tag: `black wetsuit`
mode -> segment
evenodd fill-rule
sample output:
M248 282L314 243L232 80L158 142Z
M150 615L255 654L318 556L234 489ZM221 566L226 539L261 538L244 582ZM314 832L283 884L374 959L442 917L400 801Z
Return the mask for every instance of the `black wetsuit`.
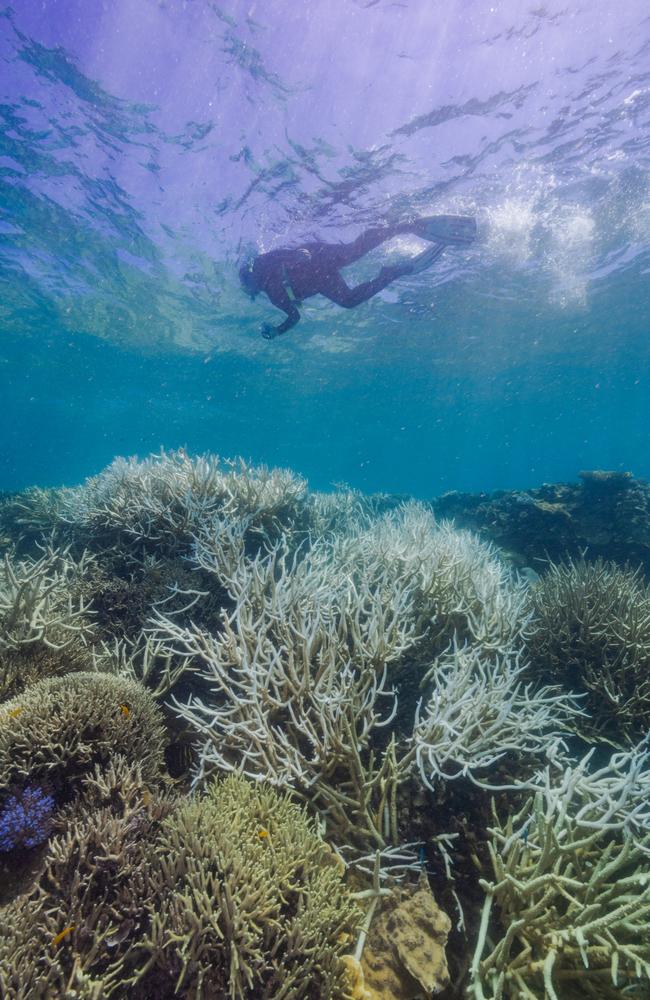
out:
M256 291L265 292L271 302L287 314L286 320L272 330L273 335L284 333L297 324L300 318L298 307L304 299L320 293L341 307L352 308L369 299L395 279L408 273L408 266L400 265L382 268L376 277L353 288L348 287L339 270L349 265L394 236L408 232L417 233L417 223L371 229L349 244L306 243L295 249L279 249L260 255L252 262L251 275Z

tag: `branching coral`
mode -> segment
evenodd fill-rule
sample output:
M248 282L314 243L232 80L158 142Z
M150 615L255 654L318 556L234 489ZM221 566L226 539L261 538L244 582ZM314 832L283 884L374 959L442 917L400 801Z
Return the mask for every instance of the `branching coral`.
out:
M650 759L646 746L614 756L608 767L589 773L590 755L574 766L547 768L535 783L533 796L503 822L496 818L491 834L490 851L495 878L481 882L486 895L478 941L472 968L470 995L479 1000L499 1000L503 997L545 997L552 1000L568 997L616 997L626 988L634 991L650 979Z
M580 729L587 735L600 734L616 743L630 743L643 736L650 726L650 591L637 572L622 569L599 560L594 563L582 562L551 566L548 571L530 590L529 601L532 614L526 646L534 668L542 676L586 695L585 708L588 715L581 720Z
M0 910L5 933L0 937L0 994L8 1000L47 1000L54 997L77 997L89 1000L123 994L134 968L129 956L133 940L144 934L150 918L149 875L150 854L162 820L173 809L173 800L150 789L139 767L116 754L108 766L88 773L81 783L79 799L57 823L64 830L50 840L41 873L31 894L18 898Z
M87 998L132 996L134 1000L231 997L235 1000L297 1000L314 997L342 1000L348 996L346 973L340 957L357 921L357 913L341 881L340 867L303 812L282 795L233 777L211 788L205 796L181 806L150 792L139 770L118 757L108 770L87 777L64 832L50 841L41 876L29 899L18 899L1 911L8 931L0 941L0 992L10 1000L72 996Z
M341 868L301 809L274 790L232 776L211 786L205 796L184 806L165 822L158 848L157 905L147 943L151 975L162 969L176 989L191 997L229 996L235 998L343 998L347 993L347 980L341 957L358 916L341 881Z
M56 541L65 544L65 526L62 520L62 497L66 494L66 489L44 489L33 487L19 493L0 498L0 551L5 547L18 550L22 554L33 555L48 539L53 546Z
M116 545L136 553L144 549L154 549L168 554L185 550L199 526L215 515L249 519L249 532L273 536L297 527L306 514L306 482L288 471L249 467L244 463L222 463L217 457L209 455L192 459L182 450L141 460L117 458L106 470L76 489L66 492L63 499L63 516L75 532L87 536L96 547Z
M436 663L425 680L431 682L432 688L425 709L418 706L412 740L421 779L430 788L434 781L449 780L462 776L481 784L497 762L507 755L532 760L555 757L562 748L561 734L567 731L573 718L580 714L578 709L564 693L552 688L533 689L521 679L526 670L516 658L483 659L479 649L466 647L456 649Z
M9 697L39 678L79 669L90 662L87 644L94 633L89 610L82 596L73 597L74 593L80 594L80 583L91 561L86 553L77 562L70 557L67 550L47 549L39 559L15 561L7 554L0 565L0 700Z
M145 633L141 633L133 640L126 639L115 641L112 645L104 644L94 652L94 661L99 669L137 682L145 687L157 699L166 698L185 674L193 672L187 660L173 655L166 644Z
M139 684L129 679L98 673L81 672L44 680L33 685L16 698L0 705L0 796L15 787L47 781L59 796L71 798L81 778L96 764L107 765L116 753L121 753L140 766L147 781L159 778L162 768L164 740L164 730L161 713L151 694Z
M441 881L462 870L453 887L437 885L446 904L455 899L468 934L479 924L478 867L487 875L488 846L481 842L492 787L500 790L489 849L494 875L481 883L485 899L469 991L475 1000L612 996L650 982L650 772L645 749L614 756L607 767L592 774L590 759L573 766L564 739L569 728L604 731L613 711L617 723L608 738L628 739L650 720L650 683L643 675L650 600L638 576L599 565L556 568L526 593L494 550L469 533L436 521L423 505L365 501L351 493L315 499L292 474L221 465L214 457L192 460L181 452L137 462L121 460L83 486L56 496L61 536L97 553L73 563L69 549L33 560L6 559L0 585L0 664L40 649L80 672L39 681L0 706L0 840L11 850L49 840L26 858L44 865L29 900L15 899L2 913L12 930L0 946L0 992L9 997L229 997L233 1000L332 1000L356 994L340 957L358 930L350 967L361 971L364 947L388 920L389 875L412 880L426 862ZM182 804L159 794L165 733L157 698L195 735L195 793ZM427 975L428 938L415 976L413 930L421 915L419 906L399 943L399 990L442 989L447 919L438 927L436 977ZM288 792L307 805L323 833L349 860L356 901L367 905L361 925L334 857ZM587 693L593 726L568 688ZM537 686L527 664L526 644L539 678L559 686Z
M323 537L334 533L338 535L344 534L348 535L353 532L367 527L380 516L403 505L403 498L388 494L375 494L368 496L344 486L338 486L335 493L310 492L308 499L310 529L313 537Z
M429 662L455 639L480 647L484 655L513 653L519 648L524 624L524 589L512 581L510 572L492 547L469 532L456 530L449 522L437 522L425 506L409 503L360 530L338 536L333 545L332 562L337 572L357 582L363 580L368 589L382 593L388 601L392 590L408 590L409 604L404 610L411 620L421 656Z
M395 701L386 681L386 662L400 655L409 643L410 626L400 624L400 596L389 611L371 591L351 593L322 569L325 556L315 547L300 562L290 561L286 552L276 548L270 555L240 562L228 583L235 610L222 614L221 631L213 634L159 615L157 633L174 655L191 664L211 694L209 704L194 696L177 706L178 713L204 737L197 778L202 779L213 770L236 770L283 785L292 784L311 795L340 827L340 833L352 831L383 843L377 824L377 811L383 824L383 804L391 786L392 756L375 765L370 743L375 730L390 721Z
M572 712L568 699L546 689L536 694L523 686L512 656L498 654L515 646L521 627L521 597L490 550L466 537L457 541L450 526L440 528L416 505L348 538L316 541L304 552L292 553L279 544L265 556L247 557L242 532L221 521L197 538L194 557L203 570L213 574L232 602L213 632L159 613L154 634L175 660L195 673L207 695L175 703L178 714L200 734L198 781L213 771L236 770L298 789L326 818L328 832L340 842L378 848L397 841L396 796L398 787L417 766L426 783L454 774L485 770L508 750L522 755L553 752L553 735ZM414 740L400 742L398 732L380 733L394 721L396 699L388 677L395 664L419 651L449 643L459 632L476 643L466 650L458 646L431 671L431 703L418 718Z

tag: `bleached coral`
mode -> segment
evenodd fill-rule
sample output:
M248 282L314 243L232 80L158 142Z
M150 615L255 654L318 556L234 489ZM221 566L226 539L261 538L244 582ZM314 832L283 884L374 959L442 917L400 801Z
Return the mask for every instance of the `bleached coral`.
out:
M195 777L200 782L213 771L236 771L298 789L320 811L336 840L380 848L397 839L397 788L415 769L427 784L451 775L485 773L509 750L521 757L552 753L560 729L573 710L567 698L544 688L536 694L522 684L515 652L522 628L522 595L490 548L466 533L458 535L450 525L438 526L423 507L411 505L349 535L314 541L308 549L293 551L279 544L265 555L247 556L243 529L216 520L198 536L193 557L203 570L214 575L230 602L213 631L158 613L153 635L173 660L195 673L204 693L174 703L179 716L198 734L199 762ZM456 651L435 657L436 668L421 678L429 693L428 706L417 716L414 739L405 741L393 726L397 703L390 676L401 662L431 660L454 641ZM472 645L458 647L458 635ZM392 727L383 739L379 730Z
M438 522L427 508L420 504L411 502L379 518L361 530L338 536L334 544L333 561L340 571L355 580L364 579L369 588L379 590L408 587L410 603L408 610L425 656L429 659L450 644L454 638L480 646L485 654L514 652L520 647L522 630L527 622L524 610L525 589L513 581L510 572L493 547L470 532L457 529L449 522Z
M154 546L168 554L184 550L199 527L214 515L249 518L250 532L276 534L280 528L288 532L302 518L306 495L306 482L289 471L247 466L244 462L224 463L213 454L191 459L183 450L151 457L144 460L118 458L105 470L76 489L67 491L63 498L63 518L78 533L86 533L96 545L116 543L136 553L143 545Z
M41 678L77 669L89 660L87 645L94 632L91 613L84 600L80 582L92 561L86 552L77 560L72 559L67 549L57 550L48 547L40 558L15 560L7 553L0 565L0 699L9 697L30 683Z
M0 585L0 664L39 649L82 673L39 682L0 706L0 798L7 843L15 854L36 842L26 818L34 788L55 803L44 819L43 873L34 873L34 892L0 911L8 931L0 945L0 990L9 997L70 996L329 997L360 996L364 946L391 916L387 901L396 880L405 891L427 865L442 901L460 916L457 929L472 935L479 921L479 871L485 900L469 985L473 1000L650 996L650 762L645 744L593 771L593 756L577 763L571 758L567 730L590 730L585 707L597 713L600 682L630 723L622 732L627 740L643 718L646 597L638 576L599 570L562 571L525 591L495 550L470 533L436 521L424 504L365 499L349 491L317 498L292 474L233 466L179 452L137 462L120 460L99 476L40 505L73 548L31 559L8 558ZM194 791L188 801L160 795L165 741L184 747L194 734ZM604 667L590 666L580 675L589 698L576 700L578 665L600 645ZM412 979L414 957L410 924L399 957ZM468 957L461 947L451 964L456 996ZM498 807L485 844L490 789L498 789ZM360 917L340 880L345 856ZM633 680L642 710L635 721L626 683ZM348 965L360 975L355 987L346 977L340 955L349 948ZM552 607L545 621L538 605L543 587ZM610 625L626 654L602 639ZM429 993L447 978L419 978ZM167 700L168 732L156 701ZM286 796L307 804L312 820ZM325 848L316 826L341 856ZM78 556L86 543L95 556Z
M42 547L45 542L66 544L64 525L62 518L62 499L66 492L66 488L48 489L33 487L16 494L0 497L0 549L16 549L22 554L34 555L34 548Z
M310 529L314 537L322 537L334 534L347 534L367 527L380 516L403 505L400 498L386 494L375 494L368 496L344 486L338 486L336 491L326 493L311 491L308 498Z
M166 698L185 674L193 672L187 661L174 656L167 645L142 631L133 641L126 638L116 640L111 644L105 643L93 652L93 662L98 670L133 680L144 686L155 699Z
M631 752L614 755L608 766L590 773L592 753L577 764L545 768L532 787L532 796L502 822L496 815L489 846L494 878L480 881L486 896L472 968L470 994L477 1000L498 1000L503 997L532 996L558 1000L563 997L614 997L650 988L650 756L646 743Z
M456 648L434 665L425 681L430 681L432 688L425 706L418 705L412 739L419 775L428 788L435 782L467 777L479 784L486 782L495 765L509 754L518 762L527 761L529 769L541 759L553 759L565 748L562 738L570 728L572 720L580 713L576 704L557 688L535 688L524 682L526 667L515 657L499 657L494 660L485 659L480 649L469 647Z
M233 611L223 611L220 630L214 634L159 614L156 635L177 658L188 660L211 696L208 702L191 695L185 703L175 703L179 716L192 725L202 739L197 781L215 770L238 771L282 785L294 784L317 799L346 832L357 828L382 842L372 810L374 794L385 780L389 762L375 768L369 764L373 731L391 721L395 698L387 685L386 664L409 646L411 626L401 618L399 593L390 609L383 606L380 596L369 590L354 593L326 568L328 554L315 545L300 562L278 547L265 557L243 558L230 578L221 578L234 604Z

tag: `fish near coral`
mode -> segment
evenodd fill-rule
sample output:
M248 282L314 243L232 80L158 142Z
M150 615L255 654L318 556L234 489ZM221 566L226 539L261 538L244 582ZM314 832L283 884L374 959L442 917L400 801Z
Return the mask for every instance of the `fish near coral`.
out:
M55 948L75 929L75 924L71 924L54 936L51 942L51 947Z

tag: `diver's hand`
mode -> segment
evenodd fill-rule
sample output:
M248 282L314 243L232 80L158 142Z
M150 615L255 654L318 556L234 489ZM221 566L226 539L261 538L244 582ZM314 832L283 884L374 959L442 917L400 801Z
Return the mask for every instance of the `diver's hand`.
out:
M275 339L279 335L278 331L275 327L268 323L264 323L261 327L261 334L263 338L269 341Z

